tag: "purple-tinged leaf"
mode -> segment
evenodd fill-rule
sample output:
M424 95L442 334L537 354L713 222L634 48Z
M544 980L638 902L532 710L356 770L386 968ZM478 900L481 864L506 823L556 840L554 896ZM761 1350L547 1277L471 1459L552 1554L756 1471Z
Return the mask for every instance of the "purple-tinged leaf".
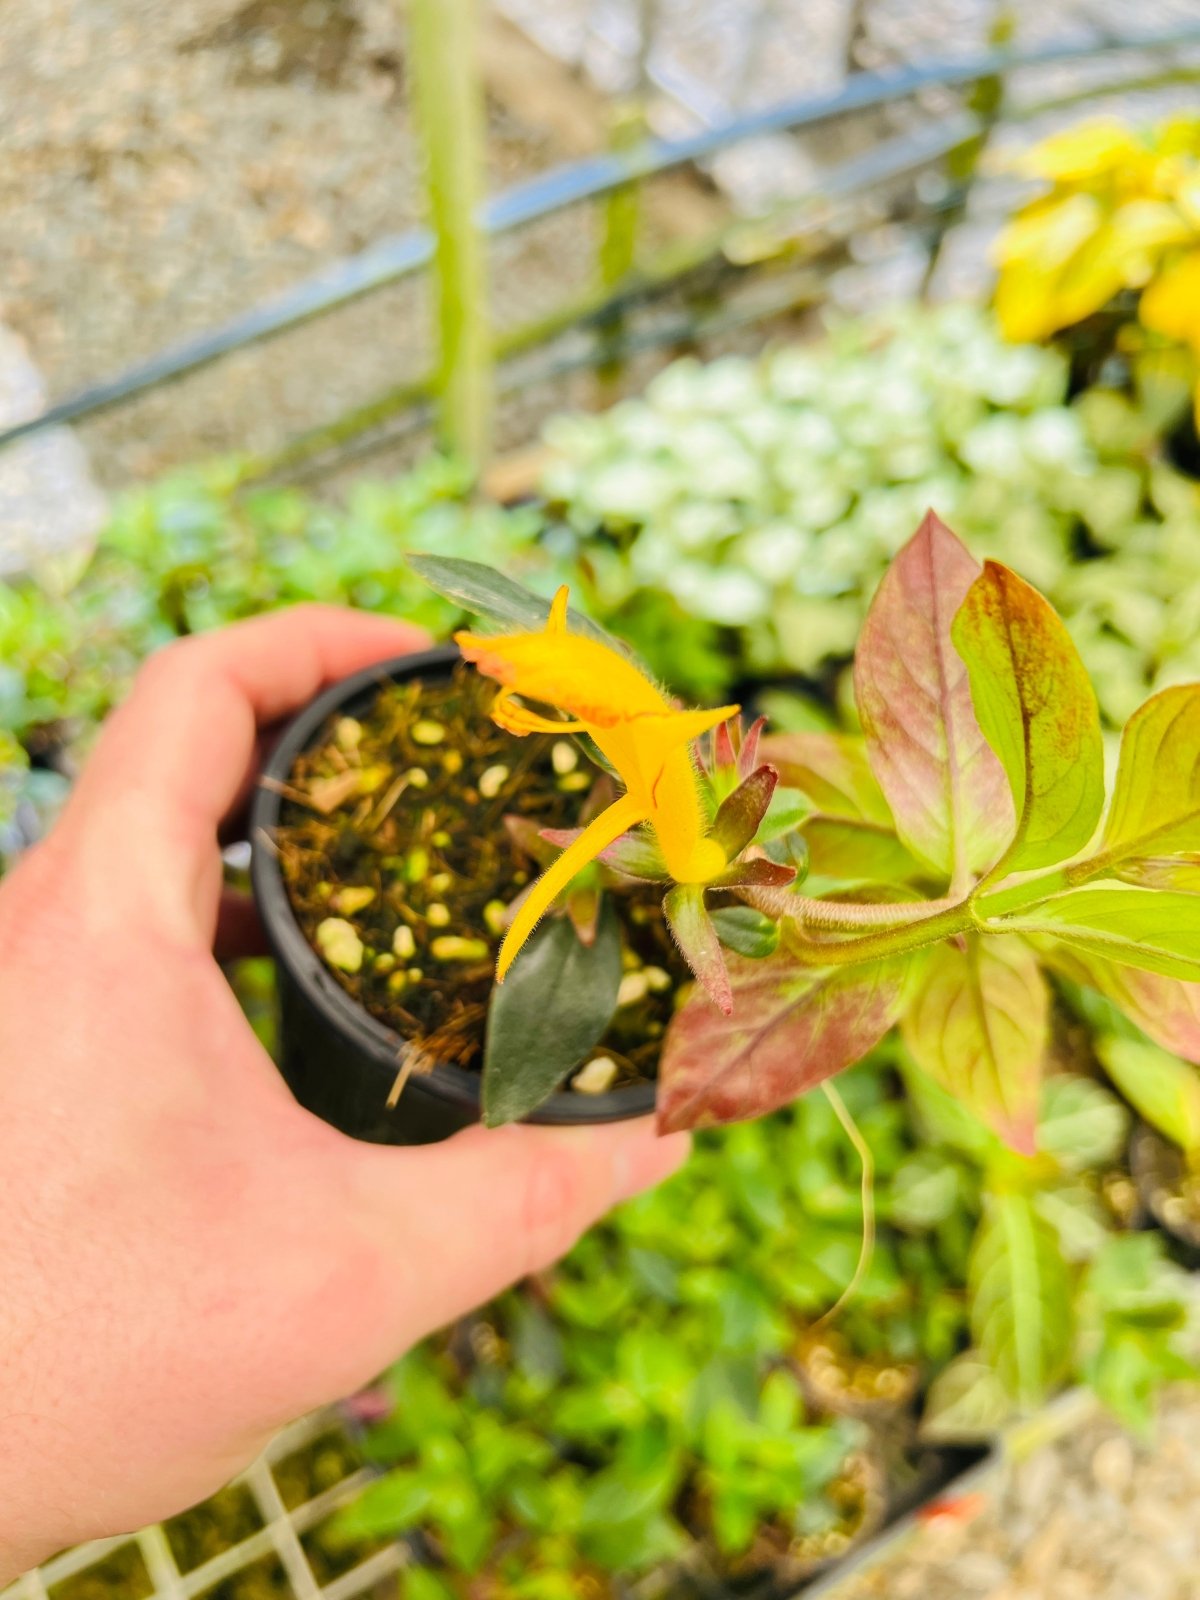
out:
M781 784L803 792L820 815L871 823L894 832L894 820L870 765L863 739L832 733L804 733L771 736L761 741L761 758L777 768Z
M750 727L744 735L737 757L737 769L739 777L747 779L759 764L759 748L762 734L767 722L766 717L759 717Z
M626 832L602 851L597 858L605 866L625 876L647 882L667 882L669 875L656 842L648 832ZM558 850L566 848L578 838L583 829L544 829L539 832L540 839Z
M907 963L899 959L864 967L814 970L801 968L783 952L759 961L732 956L729 965L734 1007L725 1020L717 1020L702 999L691 997L670 1024L660 1067L657 1123L662 1132L714 1125L762 1115L783 1106L861 1058L883 1037L900 1013Z
M892 563L874 598L858 641L854 677L856 698L871 766L887 799L903 843L960 887L996 861L1013 835L1015 824L1012 796L1003 767L985 739L974 711L966 666L951 641L951 624L982 568L932 510Z
M940 944L929 953L903 1023L903 1035L917 1065L1021 1154L1034 1153L1042 1068L1048 1036L1048 993L1034 953L1023 941L968 935L960 942Z
M1200 982L1184 980L1117 964L1097 955L1046 942L1042 957L1053 970L1074 982L1098 991L1159 1046L1200 1065Z
M706 1000L710 1000L727 1016L733 1004L725 961L717 934L705 906L703 885L687 884L674 886L664 898L663 906L668 926L691 970L707 996L703 1003L711 1021L712 1014Z
M548 839L535 820L529 817L506 813L502 819L503 825L513 845L539 867L547 867L555 860L559 852L555 841Z
M724 851L727 860L734 861L754 838L767 811L778 782L778 774L773 767L763 764L740 783L718 808L710 833Z
M726 888L733 889L749 887L770 887L781 888L794 884L797 875L794 867L774 862L768 859L754 858L733 863L731 867L708 886L714 889Z
M953 645L967 665L975 714L987 740L1004 767L1012 793L1017 818L1015 835L989 876L1054 865L1077 853L1091 840L1105 803L1103 748L1096 697L1085 668L1059 616L1036 590L1003 565L989 561L970 589L951 627Z
M737 756L734 748L732 734L732 718L718 724L714 731L712 744L713 752L713 764L716 774L729 771L737 771Z

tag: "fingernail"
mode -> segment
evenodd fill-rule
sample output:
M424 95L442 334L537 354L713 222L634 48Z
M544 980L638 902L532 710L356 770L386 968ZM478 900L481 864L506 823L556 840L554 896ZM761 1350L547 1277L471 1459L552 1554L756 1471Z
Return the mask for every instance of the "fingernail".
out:
M615 1153L613 1166L614 1202L628 1199L656 1185L671 1175L686 1161L691 1149L691 1137L683 1132L659 1137L651 1127L637 1132L619 1145Z

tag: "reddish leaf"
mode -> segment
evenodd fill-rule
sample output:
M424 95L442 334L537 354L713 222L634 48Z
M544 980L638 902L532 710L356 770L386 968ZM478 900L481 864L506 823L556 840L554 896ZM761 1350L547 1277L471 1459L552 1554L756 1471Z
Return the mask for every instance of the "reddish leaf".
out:
M973 709L967 669L951 641L951 624L982 568L957 538L931 510L910 542L898 554L881 583L860 634L855 661L855 693L871 763L905 844L961 887L996 861L1013 834L1015 819L1012 796L1003 767L985 739Z
M541 830L532 818L508 813L501 820L510 839L517 849L539 866L547 868L558 856L557 841Z
M731 956L729 963L734 1005L732 1015L720 1022L703 1001L692 997L671 1022L660 1067L657 1120L663 1133L763 1115L786 1104L864 1056L890 1028L900 1011L906 963L896 960L864 967L816 970L801 968L783 951L760 961Z
M734 861L754 838L765 815L778 782L778 774L772 766L763 764L740 783L718 808L710 833L721 846L728 860Z
M885 798L870 767L863 739L828 732L771 736L761 742L761 756L778 770L780 782L805 794L821 815L858 821L866 821L893 831L894 821Z
M726 1016L730 1013L733 1004L725 961L717 933L705 906L703 885L687 884L673 887L664 898L663 907L669 928L690 968L706 995ZM712 1023L712 1013L705 1000L703 1007Z
M759 748L762 734L767 722L766 717L759 717L751 726L744 736L737 756L737 768L739 777L747 779L759 764Z
M719 774L725 771L736 770L737 760L732 737L732 718L719 724L713 734L713 764L715 772Z
M647 832L630 832L624 834L603 850L597 858L603 865L625 876L643 881L664 882L669 876L656 843ZM567 847L581 835L583 829L544 829L539 832L540 839L559 850Z
M1200 1065L1200 982L1188 981L1117 964L1097 955L1071 950L1064 946L1050 945L1044 955L1052 968L1073 981L1097 990L1116 1005L1135 1025L1163 1048Z
M783 888L794 883L797 875L795 867L766 859L757 858L734 863L728 871L708 885L714 889L726 888L763 887Z

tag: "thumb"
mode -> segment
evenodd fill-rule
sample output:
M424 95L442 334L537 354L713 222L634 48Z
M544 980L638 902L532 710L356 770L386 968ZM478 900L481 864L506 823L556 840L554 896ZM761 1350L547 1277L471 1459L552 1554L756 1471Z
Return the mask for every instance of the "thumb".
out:
M390 1330L393 1352L486 1300L525 1275L544 1268L568 1250L584 1230L616 1204L663 1180L682 1164L691 1145L687 1135L657 1136L652 1117L592 1127L554 1128L516 1125L497 1130L470 1129L442 1144L399 1151L372 1146L355 1149L356 1183L395 1267L396 1294Z

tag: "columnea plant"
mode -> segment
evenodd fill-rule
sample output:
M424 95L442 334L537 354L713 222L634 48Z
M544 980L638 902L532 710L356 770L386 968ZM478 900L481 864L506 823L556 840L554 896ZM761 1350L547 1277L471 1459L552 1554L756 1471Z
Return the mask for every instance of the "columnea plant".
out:
M1068 634L1048 602L1007 567L978 563L932 512L892 565L874 600L856 651L855 688L863 734L743 735L730 714L677 711L617 645L568 611L562 593L551 607L477 567L422 558L424 575L468 607L504 618L515 632L459 639L466 655L503 685L496 715L513 732L546 728L590 738L622 787L617 799L578 835L550 835L563 850L515 914L499 963L504 1007L544 1013L571 1003L537 954L555 918L516 956L541 914L591 859L614 892L631 879L664 878L666 919L699 982L670 1022L659 1067L658 1116L665 1131L758 1116L793 1099L859 1059L897 1022L917 1063L1020 1150L1032 1151L1048 1019L1047 970L1101 991L1163 1047L1196 1061L1200 1053L1200 686L1172 687L1150 698L1126 725L1107 815L1103 745L1095 695ZM492 1122L523 1114L588 1053L514 1087L516 1053L486 1062L485 1101ZM707 751L688 761L686 745L717 720ZM566 723L530 713L516 695L568 714ZM615 981L600 990L617 1003Z

